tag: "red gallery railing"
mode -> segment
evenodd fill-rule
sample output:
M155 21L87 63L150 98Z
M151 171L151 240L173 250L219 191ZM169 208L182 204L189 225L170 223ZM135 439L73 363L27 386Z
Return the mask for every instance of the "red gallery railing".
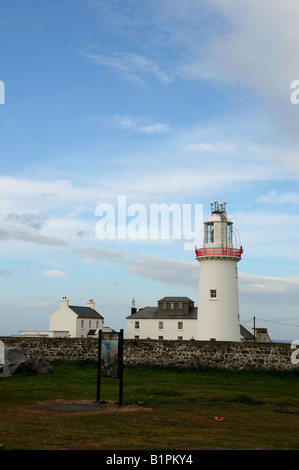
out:
M236 248L214 247L212 248L207 248L195 249L195 253L197 258L203 257L214 256L226 256L238 258L242 258L241 257L243 250L242 248L238 249Z

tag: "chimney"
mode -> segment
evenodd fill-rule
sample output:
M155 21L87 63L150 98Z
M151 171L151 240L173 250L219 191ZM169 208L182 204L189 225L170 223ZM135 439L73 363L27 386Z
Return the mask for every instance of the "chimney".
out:
M68 301L67 297L63 297L60 301L60 305L61 307L66 306L70 305L69 304L69 299Z
M136 313L137 311L135 300L135 298L132 298L131 313L132 314Z
M87 307L89 307L93 309L95 309L95 301L94 303L93 299L90 299L87 303Z

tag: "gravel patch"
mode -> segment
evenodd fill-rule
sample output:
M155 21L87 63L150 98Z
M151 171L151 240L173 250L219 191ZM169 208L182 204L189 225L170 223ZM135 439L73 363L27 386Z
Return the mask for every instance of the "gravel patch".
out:
M71 413L90 412L113 411L131 411L142 410L142 407L135 405L119 406L117 402L100 402L88 400L77 400L73 401L63 400L52 400L54 401L40 402L34 407L35 410L39 410L57 412Z

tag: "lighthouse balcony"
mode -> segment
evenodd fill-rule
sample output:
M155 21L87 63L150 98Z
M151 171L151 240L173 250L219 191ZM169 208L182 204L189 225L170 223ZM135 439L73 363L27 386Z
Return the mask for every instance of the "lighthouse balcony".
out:
M207 257L225 257L241 259L241 257L243 250L242 248L237 248L217 247L209 247L207 248L195 249L196 258L201 259Z

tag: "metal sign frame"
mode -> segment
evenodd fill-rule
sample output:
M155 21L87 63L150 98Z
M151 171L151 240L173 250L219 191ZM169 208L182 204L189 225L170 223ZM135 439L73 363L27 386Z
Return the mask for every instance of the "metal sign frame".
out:
M98 343L98 356L97 379L97 394L96 401L100 402L101 377L107 377L119 379L119 406L123 406L123 329L118 332L111 332L105 333L101 330L99 330Z

